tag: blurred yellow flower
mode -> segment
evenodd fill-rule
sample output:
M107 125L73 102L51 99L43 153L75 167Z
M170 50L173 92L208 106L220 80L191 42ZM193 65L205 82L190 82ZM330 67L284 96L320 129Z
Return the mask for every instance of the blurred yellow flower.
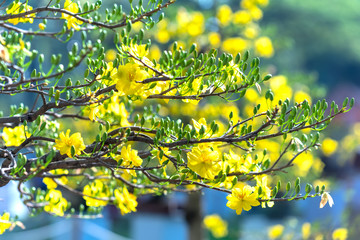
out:
M56 143L54 146L56 149L60 151L60 154L66 154L70 157L74 157L73 156L71 152L72 146L74 149L74 155L79 155L86 147L84 144L83 139L78 131L70 136L70 129L68 129L66 133L62 132L60 134L59 139L56 139L55 142Z
M229 24L232 18L232 12L231 8L227 5L221 5L217 11L217 15L216 15L221 25L225 26Z
M261 186L261 193L259 196L259 198L264 199L270 199L272 195L272 193L271 189L268 185L268 176L266 175L260 178L261 177L258 177L256 178L257 184L255 188L257 192ZM262 202L261 204L263 208L265 208L267 203L268 208L269 207L273 207L274 203L273 201L268 201L270 202Z
M271 41L270 38L266 37L261 37L256 40L255 41L254 46L255 44L255 50L256 52L259 56L268 58L273 56L274 52L273 46Z
M295 102L300 103L304 101L305 100L307 100L311 106L312 101L310 96L305 92L300 90L300 91L295 92L294 96L294 100Z
M245 28L243 32L244 36L247 38L252 39L258 36L258 29L256 27L252 26L249 26Z
M248 211L254 206L259 206L260 202L257 200L258 196L257 192L254 188L247 185L246 185L241 188L236 188L235 186L232 190L232 194L227 196L228 203L225 205L231 209L236 210L236 214L240 215L242 212L242 210Z
M4 141L6 146L18 146L25 140L27 135L28 135L25 130L25 127L23 126L19 126L12 128L4 127L2 135L2 137Z
M160 59L161 55L161 51L159 47L157 46L159 45L152 44L150 48L149 54L149 58L152 59L154 59L158 61Z
M46 177L44 178L43 178L42 182L43 180L43 182L47 187L47 189L53 189L57 188L57 184L52 178Z
M223 41L222 48L225 51L231 54L236 55L236 54L245 51L248 46L248 45L247 41L242 38L238 37L234 37L236 38L229 38Z
M83 198L85 199L86 203L87 206L91 206L95 207L106 206L108 202L107 200L95 199L97 198L101 198L105 199L109 197L110 193L108 188L101 180L97 179L90 184L86 185L83 189L83 194L84 194Z
M276 239L280 237L283 233L284 229L284 226L280 224L272 226L268 230L268 235L269 239Z
M264 7L268 5L269 4L269 0L256 0L256 3L259 5Z
M348 230L345 228L339 228L335 230L334 230L332 234L332 239L335 240L346 240L348 236Z
M338 146L338 142L337 141L330 138L325 138L322 143L322 145L321 149L324 155L328 157L332 155L336 152Z
M117 51L113 49L110 49L106 51L105 54L105 60L106 62L110 62L114 61L116 57Z
M215 48L219 47L221 41L221 37L219 33L215 32L210 32L208 36L208 39L211 46Z
M256 5L256 1L252 0L243 0L241 1L240 2L240 7L245 9L249 9L255 7Z
M118 189L115 189L114 193L115 197L115 203L118 208L119 208L122 215L132 212L136 212L136 208L138 204L136 198L136 196L128 192L127 188L123 186L122 191Z
M311 234L311 224L309 222L305 222L302 226L302 238L305 240L309 238Z
M4 233L5 231L11 227L11 222L9 222L10 214L7 212L6 212L1 216L0 217L0 235Z
M72 16L64 13L62 13L62 18L66 20L67 20L67 28L70 29L72 28L76 30L80 30L80 26L79 25L83 24L83 22L75 17ZM66 10L74 14L80 13L79 12L79 8L77 4L71 0L66 0L64 4L64 10Z
M235 12L233 18L234 25L235 24L242 24L244 25L250 23L252 19L252 17L250 13L251 12L249 12L245 10L242 10Z
M68 206L68 203L66 199L62 197L62 195L61 191L53 189L50 189L48 193L46 194L45 199L48 203L49 204L45 206L44 209L47 212L52 213L58 216L63 216Z
M6 8L6 13L9 14L13 15L23 13L29 11L31 11L33 8L26 3L17 2L16 4L14 1L11 8ZM27 15L25 17L15 18L7 20L8 22L13 24L16 25L20 22L24 23L29 22L29 23L33 23L33 17L35 17L35 13ZM23 8L20 12L20 7L23 6Z
M227 226L227 222L223 220L220 216L216 214L212 214L205 217L203 221L205 228L208 229L215 238L221 238L227 236L228 232Z
M255 20L260 20L263 16L262 10L259 8L255 6L256 7L249 8L250 13L251 17Z
M40 30L45 30L46 26L44 23L39 23L38 26Z

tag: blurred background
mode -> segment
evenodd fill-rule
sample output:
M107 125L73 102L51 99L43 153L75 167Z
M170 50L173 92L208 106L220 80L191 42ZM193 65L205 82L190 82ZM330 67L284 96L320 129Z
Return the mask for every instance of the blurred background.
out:
M80 239L84 240L103 239L186 239L193 219L213 214L220 216L227 224L227 232L219 239L331 239L338 234L342 240L345 228L349 239L357 239L360 223L360 122L359 103L350 112L335 119L323 133L323 148L314 153L314 160L306 170L282 176L287 180L293 180L292 176L300 175L303 181L325 183L336 205L319 209L320 198L288 203L278 203L272 208L256 208L239 216L226 207L226 194L208 190L199 195L189 196L179 193L161 197L147 196L139 199L138 211L130 215L121 216L116 208L108 207L104 210L104 219L68 219L56 218L43 214L34 218L28 218L28 212L20 201L16 186L9 185L0 190L0 212L7 210L18 215L20 219L26 226L26 230L16 229L3 235L3 239ZM356 0L335 1L291 0L180 0L164 11L166 18L145 35L153 42L150 53L155 60L176 41L185 49L189 47L195 42L199 51L206 51L212 48L235 54L249 49L252 56L260 56L262 72L272 74L281 91L292 88L285 97L296 99L302 95L313 103L322 98L341 104L345 97L360 99L360 1ZM32 49L39 49L49 55L53 53L65 53L75 42L76 38L65 44L44 38L32 42ZM160 114L178 117L197 109L192 105L170 102L168 106L163 106ZM211 101L199 104L197 116L212 114L209 109L216 107L216 102ZM246 95L244 101L236 106L246 117L247 110L246 106L258 100ZM201 230L205 239L216 239L213 226ZM107 56L110 62L115 48L112 43L112 37L108 37ZM1 98L0 106L6 114L9 103L7 99ZM31 6L42 5L47 1L28 1ZM325 165L315 169L315 158ZM103 8L112 6L112 1L103 1ZM122 1L125 10L129 8L127 1ZM47 30L57 27L49 24ZM21 103L27 99L15 99ZM139 30L142 25L132 27Z

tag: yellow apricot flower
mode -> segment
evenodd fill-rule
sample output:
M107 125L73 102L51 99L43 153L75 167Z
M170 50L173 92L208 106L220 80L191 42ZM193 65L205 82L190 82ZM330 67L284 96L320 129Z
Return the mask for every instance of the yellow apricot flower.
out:
M67 20L67 28L69 29L73 28L76 30L80 30L80 26L79 25L83 24L83 22L75 17L72 16L65 13L62 13L62 18ZM76 14L80 11L79 10L78 4L70 0L66 0L64 4L64 10L66 10L72 13Z
M261 178L259 177L256 178L257 182L257 184L255 188L257 192L261 186L261 194L259 194L259 198L266 199L270 199L272 195L272 193L271 189L268 185L267 183L268 181L268 176L266 175ZM274 202L272 201L268 201L267 204L268 207L272 207L274 204ZM266 207L266 202L262 202L261 205L264 209Z
M215 238L221 238L227 236L228 232L227 226L227 222L223 220L220 216L216 214L212 214L205 217L203 221L205 228L207 228L212 234Z
M116 81L116 88L121 94L126 95L136 95L146 99L149 94L150 94L148 90L147 92L144 84L138 82L143 80L149 77L149 75L146 71L141 69L139 65L134 63L128 63L125 65L120 65L118 69L117 73L115 77Z
M122 147L120 156L123 160L123 162L122 164L126 166L137 166L137 167L141 166L143 160L138 156L138 151L136 150L131 149L131 145L126 146L128 147Z
M4 141L6 146L19 146L26 138L26 134L24 126L16 126L18 127L12 128L4 127L2 135L2 137Z
M127 188L123 186L122 191L119 189L115 189L114 193L115 197L115 203L118 208L119 208L122 215L132 212L136 212L136 208L138 204L136 198L136 196L128 192Z
M322 143L322 152L323 152L325 156L330 156L334 154L336 152L338 145L337 141L334 140L330 138L325 138Z
M54 146L56 149L60 151L60 154L66 154L70 157L73 157L71 152L71 148L74 147L75 151L75 155L81 154L81 150L82 152L86 147L84 144L83 139L78 131L70 136L70 129L68 129L65 136L64 132L61 132L60 135L59 139L56 139L55 142L56 143Z
M213 179L219 173L222 168L221 164L221 160L219 152L215 150L213 150L209 147L194 147L191 151L187 153L188 165L190 169L194 171L202 177L204 178Z
M229 154L225 153L224 155L226 162L225 160L224 169L226 169L228 165L229 167L230 165L230 171L233 172L243 173L247 173L252 170L250 169L253 165L251 156L250 159L247 154L246 159L242 154L241 156L235 153L230 149L229 152Z
M33 8L26 3L17 2L16 4L14 1L11 8L6 8L6 13L9 14L13 15L22 13L27 12L32 10ZM16 25L20 22L24 23L26 22L33 23L33 17L35 17L35 13L27 15L24 17L9 19L8 22L13 24ZM20 12L20 6L23 6L22 10Z
M241 11L238 11L234 13L234 17L233 20L234 24L242 24L244 25L250 23L252 19L251 15L248 11L244 10L239 10Z
M6 230L10 228L12 224L9 222L10 214L6 212L1 216L0 217L0 235L4 233L5 231Z
M280 224L276 224L278 225L271 226L268 230L268 235L269 239L276 239L280 237L283 233L284 230L284 226Z
M309 238L311 234L311 224L309 222L305 222L302 226L302 236L303 240L305 240Z
M106 51L105 54L105 60L106 62L110 62L114 61L116 57L117 51L114 50L114 49L110 49Z
M47 187L47 189L53 189L57 188L58 185L53 178L45 177L44 179L43 177L43 182ZM70 172L66 169L54 169L56 170L51 170L50 173L56 175L67 174ZM68 180L66 176L63 176L59 178L58 177L57 182L64 185L67 184Z
M87 206L91 206L95 207L106 206L108 202L107 200L103 200L97 199L95 198L108 198L110 194L109 195L109 190L107 186L103 184L102 180L96 179L90 185L86 185L83 189L83 194L84 194L83 198L85 199L86 203Z
M40 30L45 30L46 26L44 23L39 23L38 26Z
M236 210L236 212L239 216L242 212L242 210L249 211L252 207L253 206L259 206L260 202L257 200L258 196L257 192L254 188L249 186L250 185L246 185L241 188L236 188L235 186L232 190L232 194L227 196L228 203L225 205L231 209Z
M221 35L219 33L215 32L210 32L208 36L208 40L211 46L215 48L219 47L221 40Z
M256 3L259 5L264 7L268 5L269 4L269 0L256 0Z
M273 56L274 52L273 46L271 41L270 38L266 37L261 37L257 39L254 44L255 45L255 49L256 53L262 57L264 57L268 58Z
M248 47L248 45L247 41L242 38L238 37L233 37L235 38L229 38L223 41L222 45L222 49L227 52L234 55L243 51Z
M295 102L300 103L304 101L305 100L307 100L311 106L311 97L305 92L300 90L300 91L295 92L294 96L294 100Z
M348 236L348 230L345 228L339 228L335 230L334 230L332 234L332 239L335 240L346 240Z
M248 38L248 39L252 39L256 37L257 37L257 36L259 32L259 30L255 27L253 26L249 26L245 28L243 32L244 36Z
M44 207L44 210L47 212L52 213L58 216L63 216L68 206L68 203L66 199L62 197L62 195L61 191L53 189L50 189L48 193L46 194L45 199L49 204Z
M42 179L43 183L47 186L47 189L53 189L57 188L58 185L57 184L52 178L46 177L44 179L43 177L43 181Z
M200 12L194 12L191 14L191 18L186 27L187 33L191 36L195 37L200 35L204 32L205 26L205 20L203 14Z
M217 13L217 17L221 25L225 26L229 24L232 18L232 12L231 8L227 5L221 5L218 10Z

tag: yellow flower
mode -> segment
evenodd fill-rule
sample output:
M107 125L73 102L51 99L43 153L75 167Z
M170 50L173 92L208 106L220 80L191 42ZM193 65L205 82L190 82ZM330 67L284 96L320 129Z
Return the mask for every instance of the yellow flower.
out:
M17 3L13 3L12 7L10 9L8 8L6 9L6 13L9 14L13 15L23 13L29 11L31 11L33 8L26 3L22 3L18 2ZM8 22L13 24L16 25L20 22L24 23L26 22L33 23L33 18L31 17L35 17L35 13L27 15L24 17L9 19ZM23 8L20 12L20 6L23 6Z
M205 178L214 179L214 178L219 172L222 169L220 155L218 151L214 150L213 150L209 147L195 147L191 150L192 151L187 153L188 165L190 169L194 171L202 177Z
M191 36L195 37L201 35L204 31L205 28L204 25L205 22L204 17L201 12L195 12L191 15L191 19L188 23L186 27L187 33Z
M149 91L146 91L145 86L144 84L138 82L143 80L149 77L149 74L144 70L142 70L138 64L130 63L125 64L127 65L120 65L118 69L117 73L115 77L116 81L116 88L121 94L126 95L136 95L146 99L149 94Z
M255 42L255 49L256 53L262 57L264 57L268 58L273 56L274 52L273 46L271 40L267 37L259 37Z
M263 16L262 10L259 8L257 7L253 7L248 10L250 10L250 14L253 19L256 20L260 20Z
M45 199L49 204L44 207L44 211L52 213L58 216L63 216L68 206L68 203L66 199L62 197L62 195L61 191L52 189L51 188L47 194L46 193Z
M230 165L230 171L232 172L247 173L250 171L253 164L251 161L249 165L243 156L241 156L235 153L230 149L229 152L229 154L225 153L224 156L226 160L224 165L224 169L226 169L228 165L229 167ZM247 157L246 157L247 159L249 158Z
M136 208L138 204L136 198L136 196L128 192L127 188L125 187L123 187L122 191L118 189L115 189L114 193L115 197L115 203L118 208L119 208L122 215L132 212L136 212Z
M229 38L223 41L222 48L225 51L234 55L245 50L248 46L248 45L247 41L239 37L235 37L233 38Z
M210 32L208 36L208 39L211 46L215 48L219 47L221 40L221 35L219 33L215 32Z
M256 3L259 4L259 5L264 7L268 5L269 4L269 0L256 0Z
M19 146L26 138L27 132L26 134L24 126L18 126L14 128L10 128L4 127L2 135L2 137L4 141L6 146Z
M218 10L217 13L217 17L220 23L220 24L225 26L229 24L231 20L232 16L232 12L231 8L227 5L221 5Z
M271 239L276 239L280 237L283 233L284 229L284 226L280 224L272 226L268 230L268 237Z
M53 189L57 188L57 183L51 178L45 177L44 179L43 177L43 182L45 185L46 183L47 189Z
M9 222L10 214L6 212L1 216L0 217L0 235L4 233L5 231L6 230L10 228L11 227L11 223Z
M303 224L302 227L302 237L304 240L309 238L311 234L311 224L308 222L307 222Z
M246 185L241 188L236 188L235 186L232 190L232 194L227 196L228 203L225 205L231 209L236 210L236 212L239 216L242 212L242 210L249 211L252 207L253 206L259 206L260 204L261 203L257 200L258 196L258 195L254 188L249 186L250 185Z
M39 23L38 26L40 30L45 30L46 26L44 23Z
M266 199L270 199L272 195L272 193L271 189L268 185L267 183L268 181L268 175L267 177L266 175L261 178L260 177L256 178L257 182L257 184L255 188L257 192L260 187L261 187L261 193L259 196L259 198ZM270 201L271 202L267 202L268 207L272 207L274 204L274 202ZM266 207L265 202L262 202L261 204L264 209Z
M67 20L67 28L69 29L73 28L76 30L80 30L80 26L83 22L72 16L64 13L62 13L62 18ZM70 0L66 0L64 4L64 10L66 10L75 14L79 13L79 9L78 5Z
M106 51L105 54L105 61L110 62L114 61L116 57L117 51L114 50L114 49L110 49Z
M128 147L122 147L121 152L120 158L124 159L123 160L122 165L127 166L137 166L137 167L141 166L142 162L142 160L138 155L138 151L136 150L131 149L131 145L126 146Z
M257 37L258 33L258 29L256 27L250 26L248 27L246 27L243 33L245 37L250 38L248 39L252 39L256 37Z
M221 238L227 236L228 232L227 226L227 222L222 219L219 215L215 214L211 215L209 215L204 218L203 222L205 226L212 234L215 238Z
M338 145L337 141L334 140L330 138L325 138L322 143L322 152L323 152L325 156L330 156L334 154L336 152Z
M298 103L300 103L304 101L305 100L307 100L311 106L311 98L307 93L300 90L300 91L295 92L294 97L294 101Z
M241 11L237 11L234 15L234 19L233 20L234 24L242 24L244 25L251 22L252 18L250 13L249 12L244 10L239 10Z
M97 198L108 198L109 196L109 190L107 186L103 184L102 180L96 179L90 185L86 185L83 189L83 194L86 195L82 197L86 200L86 205L95 207L106 206L108 202L109 201L96 199Z
M348 232L346 228L339 228L335 230L334 231L332 234L332 239L335 240L346 240L347 238Z
M82 153L80 152L86 148L84 144L83 139L80 133L79 132L75 133L70 136L70 130L68 129L66 133L66 136L63 131L60 134L60 138L55 140L56 145L55 143L54 147L61 152L59 153L62 154L66 154L70 157L73 157L71 151L72 146L75 150L74 154L77 155Z

